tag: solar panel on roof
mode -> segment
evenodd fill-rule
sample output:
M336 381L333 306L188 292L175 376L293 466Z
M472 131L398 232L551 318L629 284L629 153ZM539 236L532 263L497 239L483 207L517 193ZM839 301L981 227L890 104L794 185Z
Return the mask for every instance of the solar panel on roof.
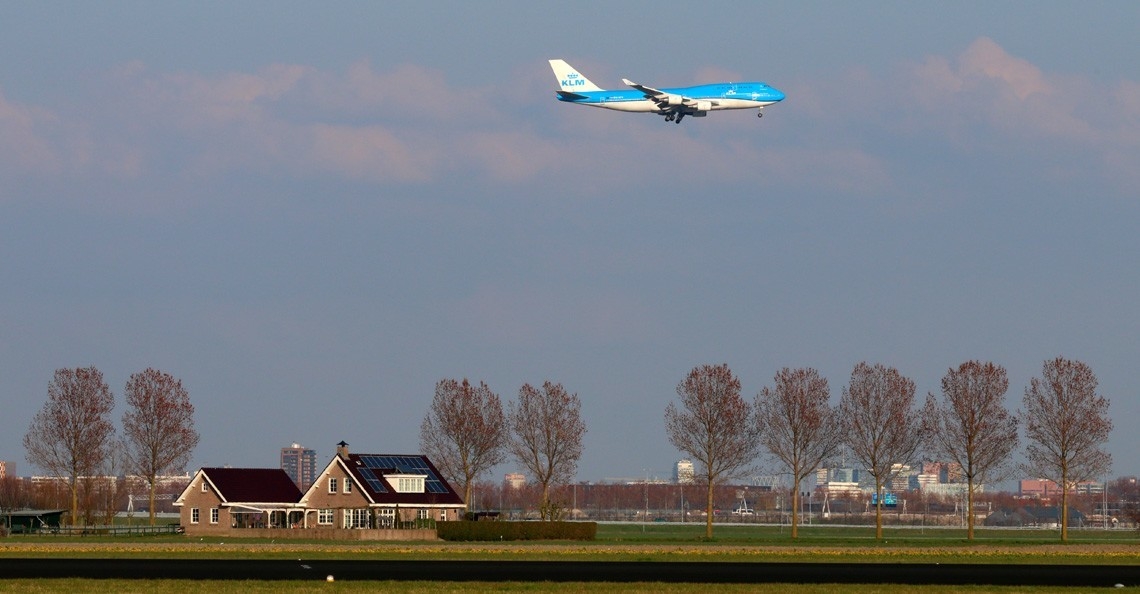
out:
M449 492L440 477L431 468L421 456L393 456L371 455L358 455L361 462L370 469L379 470L394 470L398 473L411 474L421 474L426 475L425 488L428 493L445 494ZM382 481L376 480L381 485L378 489L370 480L369 484L377 492L387 492L382 485Z

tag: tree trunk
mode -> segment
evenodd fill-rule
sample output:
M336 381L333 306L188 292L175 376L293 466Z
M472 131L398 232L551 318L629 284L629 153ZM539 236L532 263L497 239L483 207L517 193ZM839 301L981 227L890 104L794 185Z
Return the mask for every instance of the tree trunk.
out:
M156 492L157 488L156 481L156 477L150 477L149 502L149 525L153 527L156 522Z
M713 501L713 483L710 481L708 485L707 493L706 512L706 539L711 539L713 535L713 516L714 512Z
M968 477L967 508L967 540L974 540L974 535L975 517L973 513L974 505L974 485L972 477Z
M78 526L78 485L76 477L71 477L70 485L71 497L70 523L73 527Z
M1068 533L1068 494L1064 484L1062 486L1060 518L1061 526L1061 541L1067 541Z
M883 536L882 510L883 500L883 490L882 483L877 482L876 491L877 495L876 502L876 540L882 540Z
M799 499L798 482L795 488L793 488L792 499L791 531L791 539L798 539L798 519Z

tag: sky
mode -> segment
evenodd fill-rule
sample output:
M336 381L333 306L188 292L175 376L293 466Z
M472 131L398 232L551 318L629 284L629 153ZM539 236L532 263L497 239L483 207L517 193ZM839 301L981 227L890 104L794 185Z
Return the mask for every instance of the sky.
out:
M998 362L1009 372L1012 411L1044 361L1061 355L1089 363L1111 403L1113 476L1140 474L1140 434L1129 427L1140 412L1135 390L1140 330L1140 63L1134 57L1140 4L1132 2L710 2L695 10L653 2L312 3L292 2L0 2L0 459L15 461L22 476L40 472L25 460L22 439L57 368L98 366L122 406L128 376L152 366L179 377L190 394L201 439L189 467L276 467L279 449L297 441L329 459L342 439L358 452L414 453L437 380L464 377L485 382L508 403L524 383L559 382L579 396L587 429L577 480L669 475L680 454L666 439L663 416L680 380L696 365L728 363L750 399L784 366L817 368L829 381L834 402L860 360L892 366L916 382L920 402L950 368L970 359ZM724 81L765 81L788 95L760 118L733 110L674 124L657 117L557 103L550 58L563 58L604 89L619 87L623 77L656 87Z

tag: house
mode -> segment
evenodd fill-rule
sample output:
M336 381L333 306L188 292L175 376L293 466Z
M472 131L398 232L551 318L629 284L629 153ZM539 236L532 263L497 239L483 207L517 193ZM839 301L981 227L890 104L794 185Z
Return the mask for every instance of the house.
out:
M273 537L357 539L395 539L434 538L434 531L415 537L405 530L393 535L385 532L408 528L431 528L435 521L457 521L464 508L463 500L424 455L350 454L346 443L341 442L334 457L317 476L312 485L302 493L283 469L201 468L173 504L181 509L181 524L187 535L228 535L267 536L254 530L290 529L288 533L274 531Z
M234 529L255 528L280 528L293 525L302 520L305 513L296 506L302 494L287 473L280 469L246 468L214 468L199 468L173 505L180 508L181 526L188 535L227 535Z
M340 442L336 455L317 476L316 480L299 500L305 511L305 525L329 528L395 528L411 523L427 524L424 520L457 521L464 507L462 499L446 481L425 455L350 454L346 443Z

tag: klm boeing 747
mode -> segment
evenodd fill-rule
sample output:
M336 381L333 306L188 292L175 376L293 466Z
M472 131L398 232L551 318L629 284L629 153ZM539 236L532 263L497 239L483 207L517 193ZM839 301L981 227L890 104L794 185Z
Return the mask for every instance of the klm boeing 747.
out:
M548 60L562 89L555 92L559 101L622 111L651 113L664 116L665 120L680 123L685 116L704 117L709 111L736 109L758 109L758 117L762 116L762 107L784 100L785 94L763 82L717 83L686 87L657 89L638 84L626 79L622 82L634 90L605 90L598 87L561 59Z

